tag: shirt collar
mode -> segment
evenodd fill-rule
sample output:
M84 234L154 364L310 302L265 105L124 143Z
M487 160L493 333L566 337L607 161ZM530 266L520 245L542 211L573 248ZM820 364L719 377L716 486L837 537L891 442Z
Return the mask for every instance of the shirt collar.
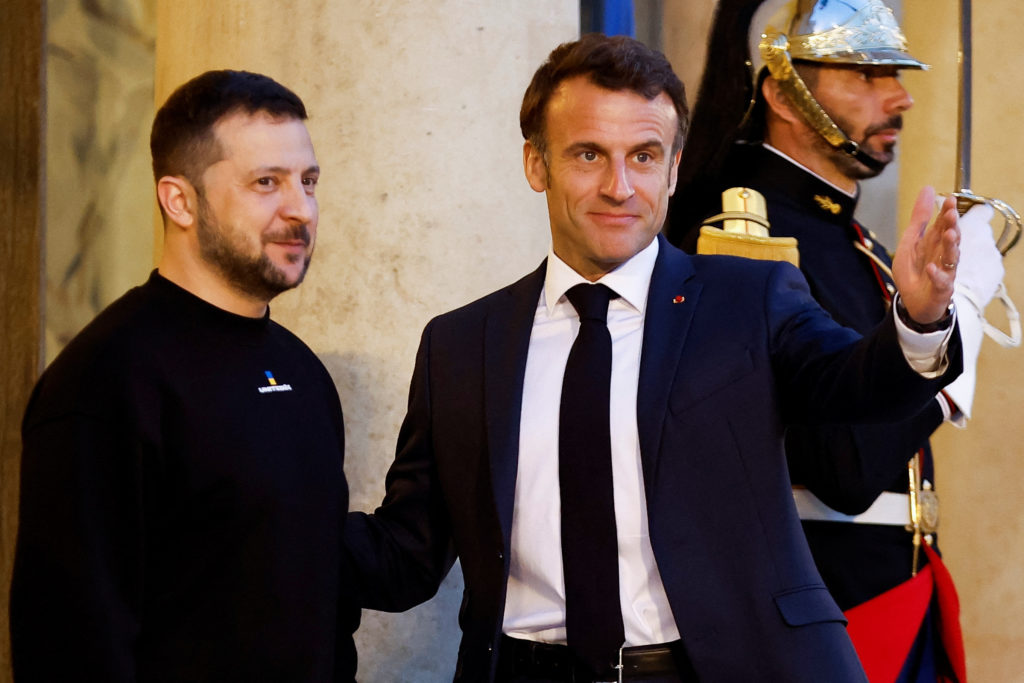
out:
M656 237L649 245L612 271L601 277L598 281L613 290L624 302L643 314L645 310L652 275L659 250L659 241ZM555 307L559 301L571 287L588 281L559 258L550 246L547 261L543 297L549 315L553 314Z
M833 188L837 191L851 198L856 198L859 191L859 183L858 189L851 193L836 185L813 171L797 161L785 153L765 142L761 142L764 148L780 156Z

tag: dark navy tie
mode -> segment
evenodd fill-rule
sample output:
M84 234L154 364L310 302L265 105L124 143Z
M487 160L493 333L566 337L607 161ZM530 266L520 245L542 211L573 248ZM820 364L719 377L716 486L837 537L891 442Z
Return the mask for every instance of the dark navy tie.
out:
M625 640L619 596L617 536L614 508L609 418L612 344L606 321L609 300L618 296L604 285L579 284L570 289L566 295L580 316L580 329L566 363L561 400L559 431L559 470L562 546L566 599L567 644L574 654L596 672L605 671L617 661L618 650Z

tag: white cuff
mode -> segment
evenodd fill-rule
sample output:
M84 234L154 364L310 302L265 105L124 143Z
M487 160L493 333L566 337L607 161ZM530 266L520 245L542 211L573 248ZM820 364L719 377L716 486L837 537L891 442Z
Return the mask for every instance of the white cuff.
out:
M957 405L950 400L944 392L936 395L935 399L939 406L943 416L943 422L947 422L958 428L963 429L967 427L967 417L959 409Z

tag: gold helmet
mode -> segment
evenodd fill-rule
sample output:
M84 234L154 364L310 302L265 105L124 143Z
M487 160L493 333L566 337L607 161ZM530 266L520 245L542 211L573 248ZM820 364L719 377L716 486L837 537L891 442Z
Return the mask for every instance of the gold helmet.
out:
M878 170L882 165L866 153L835 124L815 99L792 65L794 60L831 64L870 65L888 65L900 68L927 69L928 65L917 60L907 52L907 41L892 11L879 0L790 0L782 5L770 1L763 4L752 22L752 28L764 27L757 35L757 50L750 53L759 56L769 71L809 124L831 145L846 152L868 167Z

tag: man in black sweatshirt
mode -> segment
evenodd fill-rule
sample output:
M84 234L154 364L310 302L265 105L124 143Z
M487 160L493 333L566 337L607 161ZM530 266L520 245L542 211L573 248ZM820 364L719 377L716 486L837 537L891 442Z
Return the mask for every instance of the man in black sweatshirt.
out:
M319 170L306 125L305 106L294 93L263 75L211 70L181 86L157 113L151 136L154 174L164 226L164 254L149 280L114 302L71 342L38 381L24 419L20 518L11 600L12 663L17 681L351 681L356 668L351 634L359 622L340 585L340 539L349 497L343 470L344 435L341 408L331 377L311 350L269 317L269 300L303 280L314 246L318 217L315 191Z

